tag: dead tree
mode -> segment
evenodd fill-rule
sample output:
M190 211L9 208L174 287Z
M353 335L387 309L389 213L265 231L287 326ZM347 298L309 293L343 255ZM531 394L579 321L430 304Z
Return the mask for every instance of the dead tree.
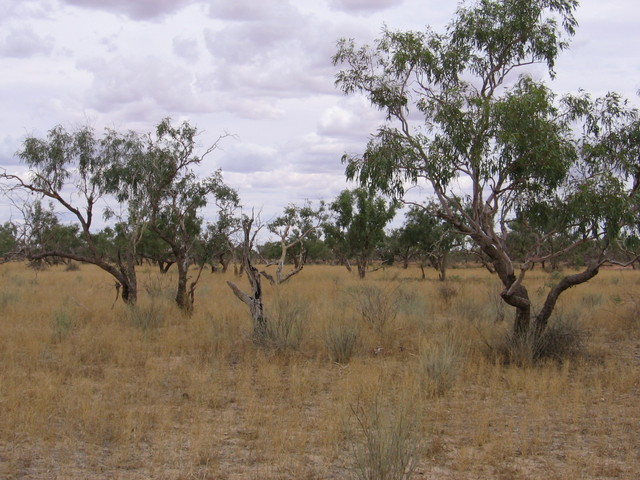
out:
M227 283L237 298L247 305L249 308L253 324L253 338L256 343L263 343L267 336L267 319L264 311L260 273L256 267L252 264L251 256L256 236L261 227L253 228L255 218L253 213L251 217L245 216L242 222L243 237L242 246L242 263L243 269L247 276L251 289L251 294L243 292L237 285L228 280Z

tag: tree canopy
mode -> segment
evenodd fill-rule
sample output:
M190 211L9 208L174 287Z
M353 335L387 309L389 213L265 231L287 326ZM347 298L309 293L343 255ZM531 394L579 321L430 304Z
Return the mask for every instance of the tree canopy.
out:
M397 208L397 203L387 201L382 197L361 187L355 189L342 191L330 206L334 214L333 219L327 222L324 227L326 242L349 269L349 258L354 257L356 261L359 277L364 279L375 249L381 245L385 238L385 226L394 218Z
M599 267L608 260L611 244L637 213L639 181L638 112L615 92L597 99L584 92L559 97L541 80L533 78L526 66L544 64L552 79L558 55L568 47L568 39L576 32L576 0L482 0L470 6L461 5L444 32L396 32L386 29L373 46L357 46L354 40L340 39L333 63L345 67L337 74L336 85L347 94L359 93L366 96L374 107L386 112L386 122L375 132L363 154L345 155L347 177L401 199L408 185L420 184L428 187L439 206L437 214L474 242L487 267L498 275L504 286L501 298L516 309L514 336L523 338L543 332L560 293L597 275ZM565 254L586 243L590 248L585 270L564 277L552 287L536 314L522 280L534 264ZM517 262L506 241L514 218L526 219L534 239ZM573 239L559 251L541 248L560 236Z

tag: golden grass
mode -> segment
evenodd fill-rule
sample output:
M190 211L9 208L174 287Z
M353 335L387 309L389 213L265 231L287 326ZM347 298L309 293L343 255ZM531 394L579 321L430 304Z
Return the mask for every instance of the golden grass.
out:
M251 343L249 314L224 283L231 275L205 274L198 288L194 316L184 318L172 303L173 276L140 269L140 304L132 311L117 301L110 277L85 264L77 272L55 267L38 273L19 264L0 265L0 478L237 479L315 479L350 478L354 447L360 440L352 409L380 397L390 412L406 409L414 416L412 427L420 445L415 478L464 479L529 479L640 478L640 272L604 271L591 282L568 291L560 300L557 316L576 323L586 335L580 354L561 362L549 362L525 368L500 364L487 354L487 345L509 328L511 313L494 300L499 289L496 280L480 269L455 269L444 286L433 275L423 282L416 270L389 269L373 274L363 282L338 267L310 266L282 287L265 286L266 305L275 310L275 298L308 306L300 346L275 350L262 349ZM326 342L326 331L337 324L351 325L359 334L351 362L341 365L330 362ZM362 319L357 300L370 293L363 285L382 293L378 301L394 301L398 312L378 328ZM533 297L538 297L554 276L537 270L528 280ZM443 389L432 375L433 369L453 369ZM452 351L454 368L439 359Z

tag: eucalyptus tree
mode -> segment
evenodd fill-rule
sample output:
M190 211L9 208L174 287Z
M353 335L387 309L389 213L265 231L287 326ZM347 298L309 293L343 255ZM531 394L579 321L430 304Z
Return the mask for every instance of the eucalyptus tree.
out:
M461 245L461 237L450 224L440 218L433 212L435 204L425 206L421 205L412 205L405 216L405 223L398 231L396 241L398 246L405 252L410 254L419 261L423 280L426 276L424 268L427 263L438 271L439 279L443 282L446 278L447 258L452 249Z
M148 262L156 265L162 274L167 273L171 267L175 262L175 258L172 251L163 239L159 237L157 233L150 228L145 228L138 247L138 263Z
M359 277L364 278L369 267L373 256L377 247L381 246L385 238L385 227L395 216L397 205L394 201L388 202L383 198L364 188L342 191L330 206L330 209L333 213L333 218L326 222L323 227L326 242L350 272L351 270L349 259L355 258Z
M313 236L327 219L324 202L320 202L316 209L310 201L306 201L302 207L294 204L290 204L284 208L283 214L268 224L267 229L278 237L279 251L279 257L276 268L275 277L264 271L260 272L273 284L281 284L300 272L303 268L307 257L307 252L305 241ZM293 255L294 267L287 272L283 272L287 254L292 252L297 250ZM267 267L273 264L269 263Z
M135 304L137 297L137 282L135 268L136 249L145 221L130 211L127 204L112 198L117 192L117 186L111 169L114 163L128 163L137 153L137 134L121 134L108 129L102 138L98 138L92 128L84 126L70 132L61 126L56 126L48 132L46 138L26 137L17 155L29 169L25 175L10 174L4 171L0 174L7 195L16 196L25 193L47 199L60 210L65 212L77 222L82 248L68 243L42 243L37 250L28 253L29 259L62 258L93 264L107 272L115 279L117 290L126 304ZM119 217L126 226L126 240L119 251L112 255L98 247L94 237L95 227L95 216L101 214L107 218Z
M39 200L34 202L26 202L22 208L23 216L23 227L22 248L28 258L32 258L41 252L62 251L79 254L85 251L85 244L79 234L79 228L77 224L70 224L66 225L61 223L55 213L53 203L46 209ZM63 257L53 256L47 256L44 261L52 264L65 263L69 261Z
M157 126L155 132L142 139L140 154L128 161L120 164L118 172L121 199L128 201L137 214L146 218L150 229L169 247L176 265L178 276L175 301L184 312L192 312L195 289L200 277L201 268L195 278L189 277L189 270L202 228L203 219L200 214L212 198L220 208L225 208L228 203L235 205L239 203L237 192L223 182L221 171L217 170L202 179L196 170L207 156L217 149L223 135L197 155L199 130L185 121L177 126L172 125L171 120L165 117Z
M437 214L472 241L484 255L486 265L503 283L502 299L515 309L514 339L540 338L561 293L594 277L608 258L609 248L624 224L637 214L639 166L638 112L614 92L596 99L583 92L559 97L544 82L527 75L527 65L543 64L553 79L555 62L576 31L576 0L481 0L471 6L461 5L444 32L396 32L385 29L374 46L356 46L355 40L340 39L333 63L344 67L337 75L336 85L347 94L364 94L374 107L386 113L386 121L371 138L363 155L344 155L347 177L403 199L407 185L421 184L430 189L439 205ZM591 247L583 271L567 274L552 286L536 311L525 284L526 274L535 264L568 254L583 244ZM518 211L531 213L543 206L547 209L544 231L534 217L529 226L538 234L521 259L516 260L507 243L509 224ZM560 235L574 240L557 252L542 247Z
M239 206L237 197L218 200L217 204L219 208L217 218L212 222L208 222L204 231L201 236L200 259L201 264L207 263L211 265L212 272L216 270L216 265L220 265L223 273L226 273L229 263L233 261L236 265L238 261L237 257L239 248L234 240L234 236L242 230L242 219L238 214Z
M1 225L0 226L0 261L7 261L19 256L19 245L18 228L15 223L8 221Z

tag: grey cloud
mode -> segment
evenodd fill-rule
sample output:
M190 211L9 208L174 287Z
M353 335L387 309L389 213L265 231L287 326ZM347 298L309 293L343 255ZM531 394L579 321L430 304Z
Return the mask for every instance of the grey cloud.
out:
M372 13L388 9L402 4L404 0L331 0L329 3L330 7L333 9L350 13Z
M11 135L6 135L0 142L0 165L7 166L14 165L18 163L15 155L19 148L19 141Z
M97 10L106 11L113 14L123 15L135 20L149 20L156 19L175 12L186 6L195 2L197 0L111 0L107 1L103 0L62 0L67 4L80 7Z
M212 62L216 69L216 87L224 90L242 92L284 98L293 98L310 94L336 94L333 84L334 70L329 59L335 50L335 41L340 36L335 26L328 22L312 21L296 12L291 18L281 21L268 21L257 23L242 22L229 25L219 30L208 29L204 33L206 46L212 57Z
M291 38L290 34L281 25L265 22L257 25L244 23L230 25L220 30L215 31L207 28L204 33L207 48L214 57L236 64L255 64L269 57L270 52L275 48L289 42Z
M195 62L199 59L200 53L198 42L196 39L180 37L173 38L173 50L174 54L183 59L191 62Z
M52 51L54 40L50 37L42 38L30 28L20 29L16 29L10 30L6 37L0 41L0 55L5 57L22 58L27 58L39 55L47 55Z
M236 0L232 1L226 0L210 0L208 3L210 16L217 19L236 21L251 21L251 22L278 18L282 19L289 16L295 12L295 9L286 2L279 0L263 0L259 1L251 0Z
M49 17L52 10L54 9L52 5L54 3L50 0L26 0L16 1L6 0L0 2L0 24L7 20L19 18L45 18Z
M208 112L207 104L193 86L193 74L189 70L168 63L160 58L148 56L144 58L114 58L107 61L103 59L87 59L79 63L79 67L93 74L93 84L88 93L88 101L91 106L101 112L110 112L127 109L133 114L137 111L141 114L151 109L178 114L188 112Z
M229 146L224 146L217 161L219 167L225 172L243 173L273 171L278 167L280 163L277 150L273 148L254 144L241 143Z
M286 155L284 160L291 170L307 174L311 174L315 173L319 174L344 175L344 166L341 162L341 157L346 153L354 153L363 151L367 140L366 136L350 139L340 139L324 137L314 134L310 134L288 146Z

